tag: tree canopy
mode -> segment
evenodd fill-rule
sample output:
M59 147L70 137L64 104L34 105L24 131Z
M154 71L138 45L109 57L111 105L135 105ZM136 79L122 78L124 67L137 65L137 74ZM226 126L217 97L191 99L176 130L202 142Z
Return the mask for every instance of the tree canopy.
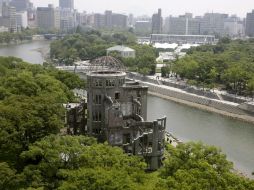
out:
M185 144L182 144L175 148L170 145L167 148L169 155L164 164L164 168L160 171L160 177L163 179L159 182L168 189L176 190L183 189L208 189L210 190L215 189L221 190L254 189L254 181L248 180L238 175L233 172L233 164L226 160L226 156L222 154L220 150L215 147L211 146L206 146L200 143L189 143Z
M20 166L18 157L21 152L27 149L29 145L46 136L52 134L57 134L64 125L63 119L64 117L65 111L62 104L73 100L74 98L73 92L69 90L80 86L82 82L77 76L50 68L50 69L37 65L32 65L24 62L20 59L14 58L6 58L0 57L0 126L0 160L10 163L12 165ZM74 81L71 83L68 81L70 80Z
M190 49L185 57L176 61L172 69L183 78L196 81L200 85L210 87L219 86L227 90L232 93L235 93L241 95L253 95L252 80L254 73L254 59L253 54L254 46L254 42L251 40L244 41L240 40L236 40L232 41L228 39L221 39L217 45L205 45Z
M26 190L49 190L53 189L66 190L78 189L95 190L99 189L104 190L150 190L183 189L236 190L240 189L249 190L254 189L254 182L235 173L231 162L227 161L225 155L215 147L206 146L200 143L191 143L181 144L175 148L168 145L165 154L164 167L155 172L145 172L146 164L141 157L124 154L123 150L118 147L111 147L107 143L99 144L95 138L83 136L69 136L61 134L60 130L64 125L64 109L62 104L73 100L73 94L70 90L84 84L79 78L72 74L41 66L25 63L20 59L10 57L6 58L0 57L0 190Z
M121 60L127 68L128 67L131 71L136 71L145 74L153 74L155 71L156 56L157 52L152 46L148 45L139 45L136 43L136 39L134 35L130 32L116 31L117 32L107 31L103 32L91 30L93 31L80 32L67 36L63 39L52 42L50 46L50 56L52 60L57 60L58 63L66 65L73 65L75 61L80 60L90 60L102 56L106 56L106 49L116 45L125 45L136 50L136 58L123 58L116 53L110 54Z
M182 189L199 190L207 189L236 190L240 189L251 190L254 188L254 182L233 172L233 167L232 163L226 160L226 157L221 151L214 147L206 146L200 143L192 143L182 144L175 148L170 145L167 147L166 156L164 163L164 167L156 172L150 173L145 172L145 163L140 157L125 155L122 149L117 147L112 147L106 144L98 144L94 138L82 136L68 136L50 135L38 141L29 146L28 150L22 152L20 158L24 164L23 170L19 172L12 168L6 163L0 163L0 190L4 184L5 189L57 189L64 190L71 189L104 190L113 189L111 190L125 189L156 190L154 189L165 190L169 189L176 190ZM12 179L15 184L8 181Z

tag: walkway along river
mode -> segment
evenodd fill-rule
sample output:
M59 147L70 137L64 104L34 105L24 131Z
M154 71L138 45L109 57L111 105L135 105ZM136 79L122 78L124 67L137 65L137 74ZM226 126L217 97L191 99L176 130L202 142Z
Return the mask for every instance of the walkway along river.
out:
M176 103L160 98L152 96L149 96L148 101L148 116L149 120L153 120L164 115L167 116L167 129L177 137L184 142L193 141L201 141L207 144L217 146L221 148L223 152L227 154L229 160L233 161L237 169L250 177L252 172L254 171L254 125L212 113L200 110ZM49 49L49 42L40 41L30 43L0 47L0 55L16 56L33 63L37 63L41 64L44 60L41 53L35 50L42 48Z

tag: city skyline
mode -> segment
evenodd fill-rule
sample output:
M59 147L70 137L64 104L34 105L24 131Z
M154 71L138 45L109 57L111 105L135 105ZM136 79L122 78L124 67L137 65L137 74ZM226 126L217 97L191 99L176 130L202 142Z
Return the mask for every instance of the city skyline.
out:
M156 12L157 8L162 8L162 13L163 17L171 15L177 16L185 13L186 12L190 12L197 16L202 15L208 12L220 13L235 14L242 18L246 17L246 13L251 11L254 7L254 1L249 0L245 0L232 3L232 1L226 0L222 1L218 0L210 0L206 1L196 0L189 1L185 0L180 0L172 2L165 0L156 0L158 1L150 0L139 0L141 1L129 0L128 2L120 0L110 0L102 2L102 0L85 1L83 0L75 0L75 8L80 11L95 12L101 13L107 10L112 10L116 12L128 14L128 13L132 13L136 16L144 15L151 15ZM53 4L57 7L59 3L59 0L44 0L43 2L40 0L31 0L36 7L41 6L47 6L47 4Z

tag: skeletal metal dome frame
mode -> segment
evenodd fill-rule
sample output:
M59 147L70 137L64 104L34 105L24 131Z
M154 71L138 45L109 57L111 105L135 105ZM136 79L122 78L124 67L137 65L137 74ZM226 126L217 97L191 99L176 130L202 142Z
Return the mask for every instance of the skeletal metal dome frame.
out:
M97 58L91 61L89 68L90 72L97 71L120 71L125 72L126 70L126 69L121 61L111 56L104 56Z

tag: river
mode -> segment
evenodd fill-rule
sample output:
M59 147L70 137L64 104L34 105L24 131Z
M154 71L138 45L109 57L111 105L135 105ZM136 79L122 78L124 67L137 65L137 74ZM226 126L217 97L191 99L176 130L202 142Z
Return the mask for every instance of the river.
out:
M148 119L154 120L159 117L167 116L167 130L172 133L176 137L185 142L192 141L200 141L206 144L210 145L214 145L221 148L222 150L227 156L230 161L234 162L235 168L245 174L251 177L251 174L254 170L254 125L233 119L219 115L220 114L212 113L208 112L176 103L160 98L152 96L149 96L148 101Z
M17 45L13 44L0 46L0 56L13 56L21 58L25 61L32 63L38 64L42 64L44 61L44 55L48 53L49 51L49 47L50 41L48 41L44 40L46 41L41 41L25 42Z
M167 116L167 130L172 133L181 140L185 142L192 141L201 141L206 144L210 145L214 145L221 148L223 152L227 155L228 159L234 162L236 170L237 169L251 178L251 174L254 170L254 125L222 116L217 114L204 111L193 108L156 97L152 96L148 96L148 116L149 120L153 120L163 116ZM43 63L44 59L42 55L37 49L43 49L43 51L49 51L49 41L36 41L17 45L12 45L0 47L0 55L5 56L14 56L19 57L29 62L39 64Z

